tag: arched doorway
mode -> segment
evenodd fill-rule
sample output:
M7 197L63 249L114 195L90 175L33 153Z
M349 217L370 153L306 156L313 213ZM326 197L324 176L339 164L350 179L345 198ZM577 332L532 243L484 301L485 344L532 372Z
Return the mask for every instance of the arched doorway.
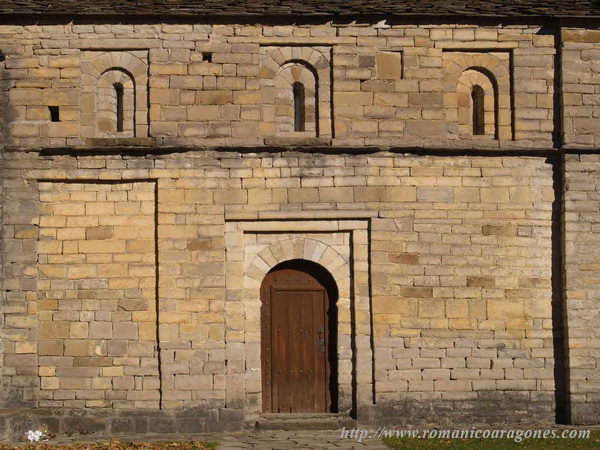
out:
M332 276L322 266L307 260L293 260L276 265L265 277L261 286L261 347L263 412L282 413L316 413L337 412L337 310L336 306L338 291Z

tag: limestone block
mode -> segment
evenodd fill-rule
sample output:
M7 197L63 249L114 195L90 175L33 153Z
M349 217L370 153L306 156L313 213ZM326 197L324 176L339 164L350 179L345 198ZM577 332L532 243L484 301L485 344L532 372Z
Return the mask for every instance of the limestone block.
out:
M381 51L376 53L376 63L377 75L379 79L386 79L401 80L403 72L402 63L402 52L385 52Z

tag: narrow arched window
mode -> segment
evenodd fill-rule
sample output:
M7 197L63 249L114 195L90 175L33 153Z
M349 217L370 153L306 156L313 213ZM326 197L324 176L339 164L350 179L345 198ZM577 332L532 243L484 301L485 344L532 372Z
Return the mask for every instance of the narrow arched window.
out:
M294 131L299 132L305 131L305 88L303 84L299 82L295 82L293 85L294 114Z
M124 132L124 88L122 83L116 83L112 86L114 86L116 97L116 128L117 132Z
M472 99L472 113L473 135L485 135L485 118L484 97L485 93L482 87L478 85L474 85L472 89L471 95Z

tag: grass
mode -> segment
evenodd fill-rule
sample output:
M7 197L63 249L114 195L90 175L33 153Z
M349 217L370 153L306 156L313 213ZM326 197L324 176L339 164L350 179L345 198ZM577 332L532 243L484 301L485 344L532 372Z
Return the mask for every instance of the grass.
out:
M567 449L572 450L600 449L600 430L592 431L589 439L524 439L519 443L507 438L495 439L425 439L390 437L384 439L385 444L389 446L392 450L401 450L405 449L416 450L442 449L467 450L510 450L514 449L541 450ZM556 430L559 433L563 430Z
M126 442L113 441L109 442L92 442L54 445L49 443L29 444L18 449L31 450L164 450L215 450L218 444L215 442L169 442L165 441L149 442ZM11 450L16 448L14 447L4 446L0 445L0 450Z

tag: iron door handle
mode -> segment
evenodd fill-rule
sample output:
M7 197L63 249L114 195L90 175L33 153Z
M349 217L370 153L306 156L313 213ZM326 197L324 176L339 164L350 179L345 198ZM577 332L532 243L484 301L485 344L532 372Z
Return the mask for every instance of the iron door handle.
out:
M323 352L325 351L324 344L325 343L324 336L324 331L321 327L318 332L318 337L316 341L320 351Z

